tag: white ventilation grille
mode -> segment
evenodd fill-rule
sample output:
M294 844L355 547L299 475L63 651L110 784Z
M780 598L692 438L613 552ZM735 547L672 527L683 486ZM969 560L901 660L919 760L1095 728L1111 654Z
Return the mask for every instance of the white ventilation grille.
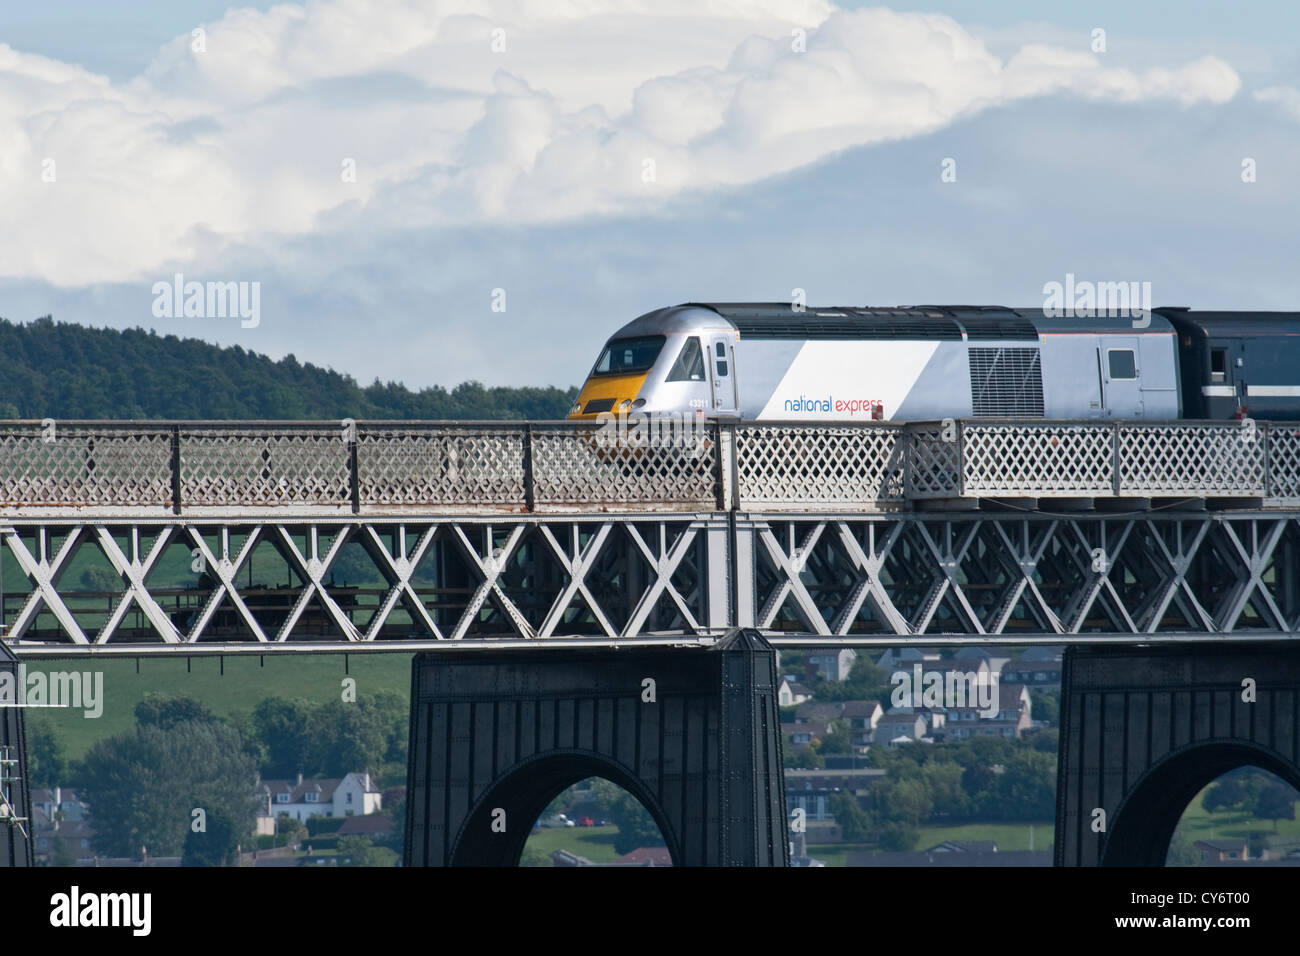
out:
M969 352L973 413L976 417L1043 417L1044 405L1039 348L971 348Z

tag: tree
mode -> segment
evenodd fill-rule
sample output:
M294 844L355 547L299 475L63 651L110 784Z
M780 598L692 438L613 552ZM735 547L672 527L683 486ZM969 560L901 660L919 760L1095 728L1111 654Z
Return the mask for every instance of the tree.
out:
M1060 703L1060 691L1031 691L1031 712L1036 719L1044 721L1049 725L1054 725L1059 721Z
M916 778L891 775L873 787L872 794L877 817L881 820L913 827L929 817L933 810L933 799L923 780Z
M298 699L289 700L273 697L262 699L254 709L251 720L258 737L267 754L267 760L262 769L268 779L285 779L294 777L297 772L311 772L308 762L313 745L311 723L313 707L309 702Z
M204 830L196 831L192 823L184 841L181 865L189 867L198 866L215 867L226 866L236 861L239 838L235 823L223 809L219 808L206 815Z
M608 780L597 778L592 780L592 797L618 828L614 841L614 847L617 853L624 854L641 847L657 847L665 845L663 836L650 813L634 796Z
M370 838L365 836L358 835L340 837L337 844L337 848L340 865L356 867L372 867L380 865L380 857Z
M831 729L821 741L816 751L822 755L848 754L852 751L851 736L847 721L841 720L834 720L831 725Z
M831 795L828 802L830 808L846 842L861 843L870 840L873 827L871 816L860 805L857 799L849 792L836 792Z
M68 766L63 745L46 714L35 711L28 711L25 716L25 729L27 745L27 773L31 785L37 787L54 787L65 783Z
M918 831L913 827L904 823L895 822L887 824L881 828L879 836L879 845L881 849L887 851L906 852L914 849L918 836Z
M218 720L205 705L193 698L186 695L171 695L150 691L135 707L134 712L138 725L153 726L166 730L180 723L191 721L209 721Z
M1276 833L1278 820L1282 819L1295 820L1296 791L1286 784L1279 781L1268 784L1260 790L1255 800L1254 813L1257 818L1271 820Z
M1224 776L1209 787L1203 799L1202 804L1206 812L1213 813L1228 809L1234 809L1239 807L1246 801L1248 794L1239 776Z
M90 807L95 849L102 855L136 857L144 846L154 856L180 855L190 829L193 809L202 808L210 821L223 813L229 820L239 843L252 833L257 806L254 789L258 768L244 751L238 733L225 723L189 721L166 728L140 724L133 730L95 743L81 762L76 781Z

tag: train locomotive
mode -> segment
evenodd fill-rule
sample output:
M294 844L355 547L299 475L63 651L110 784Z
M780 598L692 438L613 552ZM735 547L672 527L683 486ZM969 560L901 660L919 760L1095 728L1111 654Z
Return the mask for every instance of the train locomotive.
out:
M606 343L567 417L591 421L625 413L685 415L697 420L845 422L869 420L920 421L946 418L1216 420L1250 417L1265 420L1300 420L1300 313L1195 311L1184 308L1155 308L1139 316L1057 316L1044 310L983 306L834 307L797 309L789 303L689 303L648 312L619 329Z

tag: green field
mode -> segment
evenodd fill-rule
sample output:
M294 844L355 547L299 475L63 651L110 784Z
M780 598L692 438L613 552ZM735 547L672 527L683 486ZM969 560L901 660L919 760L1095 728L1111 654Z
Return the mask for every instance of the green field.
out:
M548 855L558 850L565 850L598 863L611 862L619 856L614 847L614 840L617 833L617 826L558 828L542 829L531 834L525 846L525 852L538 849Z
M268 655L260 662L257 656L216 658L144 658L137 660L84 660L28 661L28 672L56 670L103 671L104 706L100 718L86 718L80 710L50 709L29 711L27 719L43 721L54 727L69 759L79 758L97 741L135 727L134 707L149 692L192 696L220 716L250 711L265 697L301 698L315 702L337 700L342 692L341 680L348 675L355 679L358 700L370 693L388 691L409 699L411 661L408 653L350 655L346 672L344 655Z
M1250 812L1230 811L1209 814L1202 805L1205 789L1192 800L1183 816L1181 824L1192 840L1238 838L1247 839L1253 834L1275 835L1300 838L1300 820L1278 820L1276 832L1273 821L1256 820Z

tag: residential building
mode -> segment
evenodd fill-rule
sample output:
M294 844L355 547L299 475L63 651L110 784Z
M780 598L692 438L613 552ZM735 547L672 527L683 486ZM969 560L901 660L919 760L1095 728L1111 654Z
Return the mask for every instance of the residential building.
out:
M843 706L841 717L848 722L852 746L860 750L867 748L872 741L877 726L884 713L883 708L877 700L868 701L848 701Z
M1022 683L1036 689L1060 688L1062 669L1062 660L1029 660L1022 658L1019 660L1010 662L1003 667L1002 678L1007 681Z
M1193 847L1200 855L1202 862L1215 862L1242 861L1250 859L1248 845L1246 841L1238 839L1215 839L1194 841Z
M784 707L793 706L812 699L812 689L787 677L782 680L778 690L778 705Z
M793 745L799 747L810 745L813 739L823 739L830 730L830 723L816 722L794 722L781 724L781 731L789 736Z
M825 680L841 681L847 679L857 656L857 652L850 648L811 648L807 651L806 658L809 673L818 673Z
M944 740L957 741L977 736L995 736L1019 738L1024 732L1032 727L1032 704L1028 689L1023 683L1000 683L998 687L998 708L994 716L987 716L977 705L950 709L947 714L947 721L944 731Z
M288 816L301 822L313 816L338 817L361 816L377 812L382 809L382 796L367 772L353 772L340 779L304 779L300 773L295 780L265 780L260 783L257 792L263 802L265 814L274 817Z

